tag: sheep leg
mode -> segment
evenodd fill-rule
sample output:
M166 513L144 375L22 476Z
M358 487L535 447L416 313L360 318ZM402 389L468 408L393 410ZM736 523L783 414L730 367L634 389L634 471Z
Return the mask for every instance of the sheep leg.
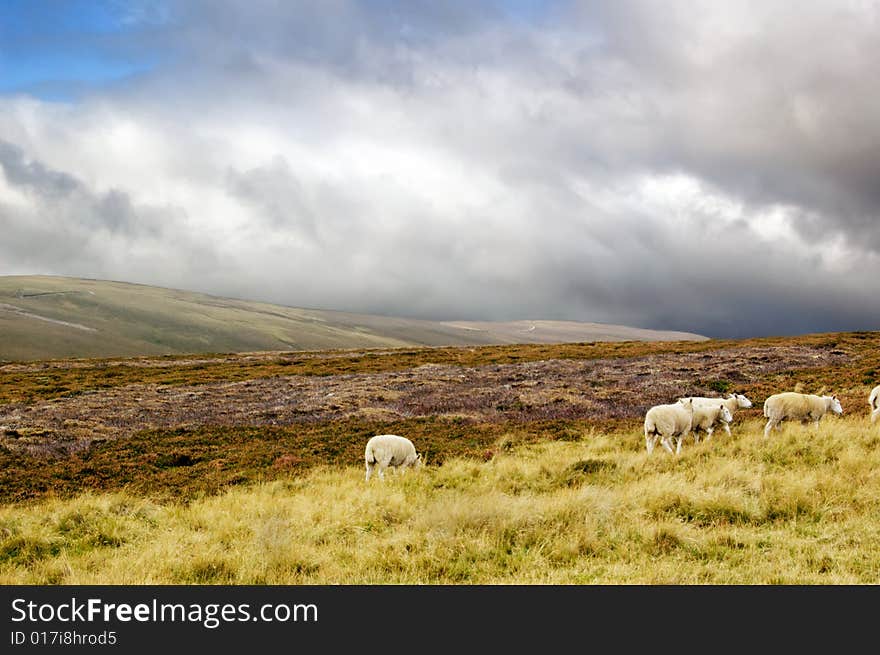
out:
M724 428L728 437L732 436L731 435L731 433L730 428L728 423L724 423Z
M880 419L880 408L873 410L871 414L871 423L873 423Z
M681 449L683 439L682 435L677 438L677 443L675 453L676 455L680 455Z
M366 463L366 480L368 483L370 479L373 471L373 467L370 463Z
M668 437L662 437L660 441L661 441L661 445L671 454L673 454L673 450L671 446L670 441Z
M778 427L778 422L771 418L767 423L764 430L764 437L767 438L771 429L774 429Z
M650 433L647 428L645 429L646 449L648 454L651 455L660 437L660 435L656 432Z
M714 428L710 426L711 427L707 428L707 432L706 441L708 442L711 438Z
M380 478L384 480L385 476L384 475L385 471L390 468L393 468L394 462L394 456L392 455L386 454L378 460L378 462L380 469Z

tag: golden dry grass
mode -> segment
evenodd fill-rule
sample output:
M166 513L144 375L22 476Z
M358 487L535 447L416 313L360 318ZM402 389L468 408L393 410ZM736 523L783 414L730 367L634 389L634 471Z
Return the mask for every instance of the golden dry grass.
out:
M817 434L809 427L788 425L764 441L761 420L750 418L734 426L733 438L717 434L710 443L688 441L677 459L660 450L647 456L638 424L610 433L585 430L577 440L515 445L500 440L491 460L458 458L379 482L364 483L362 466L319 466L299 476L234 488L214 496L177 504L119 493L93 494L0 507L0 581L4 584L151 584L180 583L286 584L572 584L876 584L880 578L880 427L855 416L824 418Z

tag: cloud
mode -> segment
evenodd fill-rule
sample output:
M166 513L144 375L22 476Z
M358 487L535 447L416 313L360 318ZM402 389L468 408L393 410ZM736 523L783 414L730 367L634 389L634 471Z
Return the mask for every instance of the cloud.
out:
M48 169L42 163L26 160L23 151L12 144L0 141L0 165L3 169L5 175L10 184L35 193L40 196L52 198L70 195L78 189L79 185L73 177L65 173Z
M528 3L246 3L170 3L143 28L134 14L126 50L164 53L157 68L67 103L50 103L19 95L0 96L1 223L6 234L0 259L7 270L113 277L298 305L436 318L592 320L731 336L877 328L880 314L866 282L880 276L879 101L867 83L880 50L877 3L811 3L794 13L787 3L549 3L537 8Z
M5 238L0 243L0 259L9 272L37 272L120 279L129 279L131 274L170 281L162 272L168 261L185 261L200 248L187 233L178 210L133 202L127 192L117 189L97 192L71 174L53 169L41 161L30 159L16 146L0 140L0 224Z
M316 241L319 218L314 212L302 186L290 169L289 165L283 157L277 157L266 165L242 172L232 169L229 173L228 183L230 193L254 208L254 214L261 219L261 228L273 231L293 232L305 240Z

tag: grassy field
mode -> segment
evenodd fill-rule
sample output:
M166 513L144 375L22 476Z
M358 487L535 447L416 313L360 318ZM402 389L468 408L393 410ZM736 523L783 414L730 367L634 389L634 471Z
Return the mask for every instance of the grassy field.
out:
M366 484L361 466L319 466L306 473L232 489L183 504L127 493L89 494L0 509L0 580L5 584L142 584L151 583L320 584L355 583L448 584L494 583L777 584L876 584L880 575L880 427L871 429L863 417L825 419L818 432L793 424L764 442L759 421L750 420L736 426L732 439L717 435L709 442L689 443L677 459L664 453L645 454L638 427L604 434L587 430L569 440L522 444L501 438L491 458L459 458Z
M397 583L876 584L880 576L880 428L868 422L867 393L880 379L880 332L862 332L734 341L601 343L164 357L123 360L69 360L0 365L0 583L222 583L249 584ZM646 406L688 394L715 394L734 389L749 395L756 407L738 412L730 439L720 432L708 443L687 441L680 457L646 453L640 425ZM820 430L793 424L764 441L760 406L769 394L788 389L839 394L846 414L823 419ZM426 454L428 466L419 471L365 484L362 460L365 439L381 431L405 434Z

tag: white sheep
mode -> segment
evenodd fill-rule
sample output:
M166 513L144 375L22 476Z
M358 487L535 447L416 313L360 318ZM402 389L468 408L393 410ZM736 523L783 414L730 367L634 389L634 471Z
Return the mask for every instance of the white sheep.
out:
M801 422L812 421L817 429L821 418L829 411L839 415L843 413L840 402L836 395L828 396L823 396L793 392L785 392L769 396L764 402L763 413L768 420L764 430L765 439L769 434L770 430L778 427L783 420L800 420Z
M672 453L671 440L676 437L677 442L675 454L680 454L682 440L691 430L694 413L693 401L689 399L679 402L653 406L646 412L644 424L644 431L646 442L646 449L650 456L659 438L661 444L670 454Z
M871 408L871 422L873 423L880 419L880 385L876 385L871 391L869 397L869 404Z
M714 406L719 402L725 406L733 418L737 409L746 408L751 408L754 404L743 394L733 393L735 394L729 394L727 398L699 397L693 397L695 408L702 406ZM729 422L723 422L722 424L728 436L731 436Z
M691 430L694 435L694 439L695 443L699 443L699 433L701 430L707 433L706 440L709 441L716 426L721 425L727 428L729 435L729 424L732 420L732 415L728 407L721 403L721 399L712 399L715 403L698 404L696 399L685 398L678 401L683 404L689 400L693 400L693 417Z
M372 436L367 443L365 449L366 481L369 481L374 470L378 468L378 477L384 481L384 470L389 467L400 468L417 468L423 465L421 454L417 452L412 442L404 437L388 434Z

